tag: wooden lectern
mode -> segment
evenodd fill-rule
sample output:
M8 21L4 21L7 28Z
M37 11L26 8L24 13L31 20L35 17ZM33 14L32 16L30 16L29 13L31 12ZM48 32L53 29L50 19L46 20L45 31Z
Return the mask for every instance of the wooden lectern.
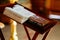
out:
M40 34L44 34L45 32L44 38L43 36L42 40L45 40L50 30L56 23L56 21L52 20L51 20L47 18L43 17L43 19L46 19L44 20L48 19L48 21L50 22L41 28L37 26L31 25L33 24L29 25L31 24L27 21L23 24L26 32L29 39L30 40L36 40L36 39L39 33ZM36 31L36 32L32 39L30 37L26 28L26 26ZM5 7L7 7L7 5L4 6L4 4L2 7L0 6L1 11L0 12L3 13ZM36 15L40 17L41 15L37 12L38 14ZM13 7L13 4L12 6L8 5L11 7ZM23 6L22 5L22 7L23 7ZM1 8L2 8L2 9L1 10Z

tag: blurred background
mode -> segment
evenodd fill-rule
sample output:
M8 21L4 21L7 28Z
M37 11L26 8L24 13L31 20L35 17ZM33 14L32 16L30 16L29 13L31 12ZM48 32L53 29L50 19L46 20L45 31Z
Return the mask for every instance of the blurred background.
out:
M57 13L58 11L60 16L60 0L18 0L18 3L22 4L23 6L35 11L39 12L40 14L41 15L48 18L49 14L51 14L48 12L56 12L57 16L59 14ZM52 28L47 37L46 40L60 40L60 20L57 19L57 24ZM23 25L22 25L18 23L17 26L17 35L19 40L28 40L28 38L25 30ZM5 24L5 28L2 29L2 30L5 40L9 40L11 35L11 28L9 24ZM27 27L29 34L31 38L34 36L35 31ZM36 39L37 40L42 40L42 39L44 35L44 33L42 36L40 33ZM5 20L4 17L0 19L2 21L6 22L6 21L3 20ZM0 3L2 2L4 1L0 1ZM8 3L7 0L6 3ZM52 14L53 14L55 13L51 13ZM13 1L14 1L15 0L13 0ZM8 22L9 22L9 21L8 20Z

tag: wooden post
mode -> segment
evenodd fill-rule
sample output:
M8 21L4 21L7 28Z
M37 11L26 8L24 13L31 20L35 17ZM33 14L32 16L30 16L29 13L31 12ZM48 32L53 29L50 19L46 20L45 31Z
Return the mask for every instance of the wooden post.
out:
M17 22L13 20L10 21L11 31L11 35L10 40L18 40L17 34L16 30Z
M18 0L10 0L10 3L15 4L13 3L18 2Z

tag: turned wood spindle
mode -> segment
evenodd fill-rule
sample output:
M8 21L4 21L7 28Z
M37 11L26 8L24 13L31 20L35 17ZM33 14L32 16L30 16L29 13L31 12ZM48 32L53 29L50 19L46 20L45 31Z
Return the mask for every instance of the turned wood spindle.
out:
M18 40L16 28L17 24L17 22L13 20L10 21L11 31L11 35L10 40Z

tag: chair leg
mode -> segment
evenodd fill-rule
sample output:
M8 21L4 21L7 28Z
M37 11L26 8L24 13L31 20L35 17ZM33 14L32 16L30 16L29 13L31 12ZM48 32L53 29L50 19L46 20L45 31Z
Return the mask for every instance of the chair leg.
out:
M50 31L49 29L45 34L43 38L41 39L44 40L45 40L47 36Z
M39 32L36 32L33 37L32 40L36 40L36 39L39 34Z
M32 40L36 40L36 39L39 34L40 33L36 32L33 37ZM47 36L50 31L49 29L45 34L43 38L41 39L44 40L45 40ZM26 32L29 40L31 40L31 39L27 30L26 26L24 26Z
M33 37L32 40L36 40L36 39L39 34L40 33L36 32ZM47 36L50 31L49 29L45 34L43 38L41 39L44 40L45 40Z
M38 32L35 33L32 39L30 37L27 29L25 25L24 28L28 37L29 40L36 40L36 39L39 34Z
M2 32L0 28L0 36L1 40L5 40Z
M28 39L31 40L31 38L30 37L27 29L25 25L24 28L26 32Z

